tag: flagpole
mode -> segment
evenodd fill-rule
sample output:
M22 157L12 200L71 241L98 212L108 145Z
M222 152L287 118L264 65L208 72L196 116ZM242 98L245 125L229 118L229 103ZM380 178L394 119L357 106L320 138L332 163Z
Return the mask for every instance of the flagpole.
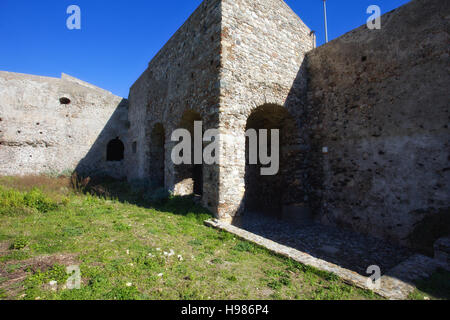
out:
M327 13L326 0L323 0L324 14L325 33L325 42L328 43L328 35L327 18Z

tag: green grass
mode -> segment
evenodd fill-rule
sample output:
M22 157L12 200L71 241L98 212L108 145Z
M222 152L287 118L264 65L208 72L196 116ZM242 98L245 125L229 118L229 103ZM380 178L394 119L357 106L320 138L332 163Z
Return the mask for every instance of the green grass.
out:
M450 272L446 271L442 269L438 269L430 278L416 282L417 289L410 295L410 299L419 300L450 300Z
M44 195L42 191L34 187L31 191L25 192L21 192L16 190L10 189L0 186L0 192L1 196L0 201L0 215L32 214L36 212L45 213L57 209L59 204L54 200Z
M355 288L344 283L333 275L276 255L251 243L237 239L233 235L204 226L203 221L211 216L207 211L194 203L189 198L173 197L156 205L141 202L139 196L123 183L112 182L107 192L110 196L82 194L58 187L54 190L24 186L10 178L6 183L0 177L0 202L0 248L7 248L3 253L0 249L0 273L4 278L0 282L0 298L17 299L259 299L380 299L372 293ZM64 285L68 277L64 268L73 262L73 258L80 267L82 280L81 290L68 290ZM7 273L24 272L24 279L15 283L15 289L7 286ZM57 281L57 288L49 286L50 281ZM65 263L64 256L72 257L70 262Z

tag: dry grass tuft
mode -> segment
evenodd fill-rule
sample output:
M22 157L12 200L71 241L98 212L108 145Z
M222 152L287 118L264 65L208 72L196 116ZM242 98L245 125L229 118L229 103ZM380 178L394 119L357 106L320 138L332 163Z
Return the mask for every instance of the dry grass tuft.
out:
M34 188L38 188L46 192L55 193L62 193L60 192L66 190L68 191L71 186L70 177L62 176L58 178L54 178L43 175L28 175L30 176L12 177L0 177L0 184L6 187L15 189L21 191L29 191Z

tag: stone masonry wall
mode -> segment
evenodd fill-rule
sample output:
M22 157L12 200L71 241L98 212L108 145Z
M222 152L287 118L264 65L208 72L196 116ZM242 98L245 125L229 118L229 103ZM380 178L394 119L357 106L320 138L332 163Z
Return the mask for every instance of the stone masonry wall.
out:
M450 201L448 106L449 71L449 33L450 5L448 1L415 0L383 16L381 30L370 30L363 26L315 50L315 36L283 0L205 0L151 61L147 69L131 87L128 101L78 79L63 74L61 79L19 74L0 71L0 175L23 175L76 170L82 174L107 174L117 178L142 179L181 195L201 193L202 203L224 221L237 222L244 211L265 209L274 210L279 217L303 220L312 211L320 221L409 245L425 230L439 230L439 221L448 221ZM173 130L181 128L192 130L195 120L202 120L203 130L219 128L220 162L216 165L174 165L171 159ZM277 176L264 177L259 174L260 166L248 166L245 133L247 128L260 129L281 128L280 171ZM113 162L107 161L107 144L117 138L124 144L125 160Z
M365 25L333 41L314 50L308 54L309 91L308 118L312 151L310 158L311 169L310 182L313 187L311 203L322 222L349 228L405 244L410 244L409 236L424 218L441 210L448 212L450 192L449 153L449 112L448 91L450 86L449 75L449 33L450 5L449 1L427 0L416 0L382 17L382 30L369 30Z
M222 219L231 220L234 215L242 210L245 193L245 130L248 117L257 107L272 104L288 111L298 125L296 135L300 136L302 106L306 100L306 78L303 65L304 54L315 46L315 40L310 31L290 8L281 0L270 1L240 0L206 0L200 6L152 60L148 68L130 89L130 143L137 145L135 153L129 150L128 179L152 179L153 174L151 136L155 126L161 124L165 133L165 187L177 194L189 194L195 190L193 168L188 166L174 166L171 160L171 152L174 145L170 140L173 129L190 126L186 119L202 118L204 129L220 128L221 159L220 165L202 166L203 193L202 202ZM290 203L299 202L304 206L304 197L299 201L292 199L295 192L304 193L303 162L301 158L302 145L297 141L297 146L289 145L295 154L292 158L299 158L298 164L286 185L292 187Z
M288 174L283 176L287 180L282 183L289 194L282 195L283 207L294 206L305 207L306 180L304 176L305 158L303 154L308 146L303 138L302 123L303 109L306 99L306 77L304 65L304 55L315 47L315 39L310 30L290 8L282 0L222 0L222 67L220 71L220 108L221 154L218 216L223 220L231 221L245 209L246 187L245 132L250 115L260 107L267 106L284 110L295 120L297 128L293 129L295 135L299 137L294 145L290 145L290 163L295 165ZM271 197L278 197L273 190L265 191L263 186L253 192L261 194L260 200L270 201ZM278 115L284 111L277 110ZM270 181L265 185L270 185Z
M165 166L164 173L165 187L181 195L192 193L193 187L193 180L183 175L182 166L174 166L171 160L172 149L175 144L171 142L171 135L174 130L182 127L181 122L183 118L190 118L194 114L203 120L203 130L218 127L219 77L220 60L221 6L221 0L205 0L152 60L146 70L131 88L129 98L130 104L129 117L131 126L129 133L130 143L136 143L136 152L128 151L128 180L143 179L148 179L152 178L151 165L151 135L156 124L162 124L165 134ZM203 167L203 204L214 211L217 207L218 175L216 166L204 166Z
M0 175L28 175L44 173L60 173L64 171L77 169L82 174L105 173L117 178L123 178L125 173L123 162L112 163L106 162L106 145L112 139L119 137L126 143L127 123L127 105L125 100L106 91L64 74L61 79L0 71ZM70 104L62 104L59 100L64 97L70 99Z

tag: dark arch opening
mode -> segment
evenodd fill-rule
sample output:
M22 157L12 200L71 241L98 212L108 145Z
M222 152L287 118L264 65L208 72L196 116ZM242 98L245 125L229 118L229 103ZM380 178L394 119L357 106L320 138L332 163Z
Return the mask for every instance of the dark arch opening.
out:
M296 167L298 164L298 142L299 138L297 128L295 121L285 108L277 105L263 105L252 112L247 121L246 130L255 129L257 133L257 142L253 150L257 150L258 158L257 164L249 164L249 145L250 139L246 138L246 159L245 182L245 212L250 213L264 213L281 219L283 215L283 207L295 201L296 197L296 192L295 188L291 188L294 183L294 180L298 178ZM268 165L262 165L259 156L259 142L260 138L259 133L260 129L268 129L268 155L272 155L271 144L271 129L276 129L280 130L279 135L280 140L279 149L279 172L275 175L261 175L261 167L268 167Z
M121 140L117 137L117 138L110 141L107 146L107 161L113 162L114 161L122 161L124 158L124 145Z
M177 166L177 181L178 183L182 182L187 184L191 182L192 186L186 186L187 188L193 190L194 195L203 196L203 164L194 164L194 121L202 121L200 114L192 110L186 110L180 122L179 128L185 129L189 131L191 135L191 164L184 164Z
M164 187L165 183L165 132L164 128L162 124L158 123L153 128L150 138L150 178L155 187Z

